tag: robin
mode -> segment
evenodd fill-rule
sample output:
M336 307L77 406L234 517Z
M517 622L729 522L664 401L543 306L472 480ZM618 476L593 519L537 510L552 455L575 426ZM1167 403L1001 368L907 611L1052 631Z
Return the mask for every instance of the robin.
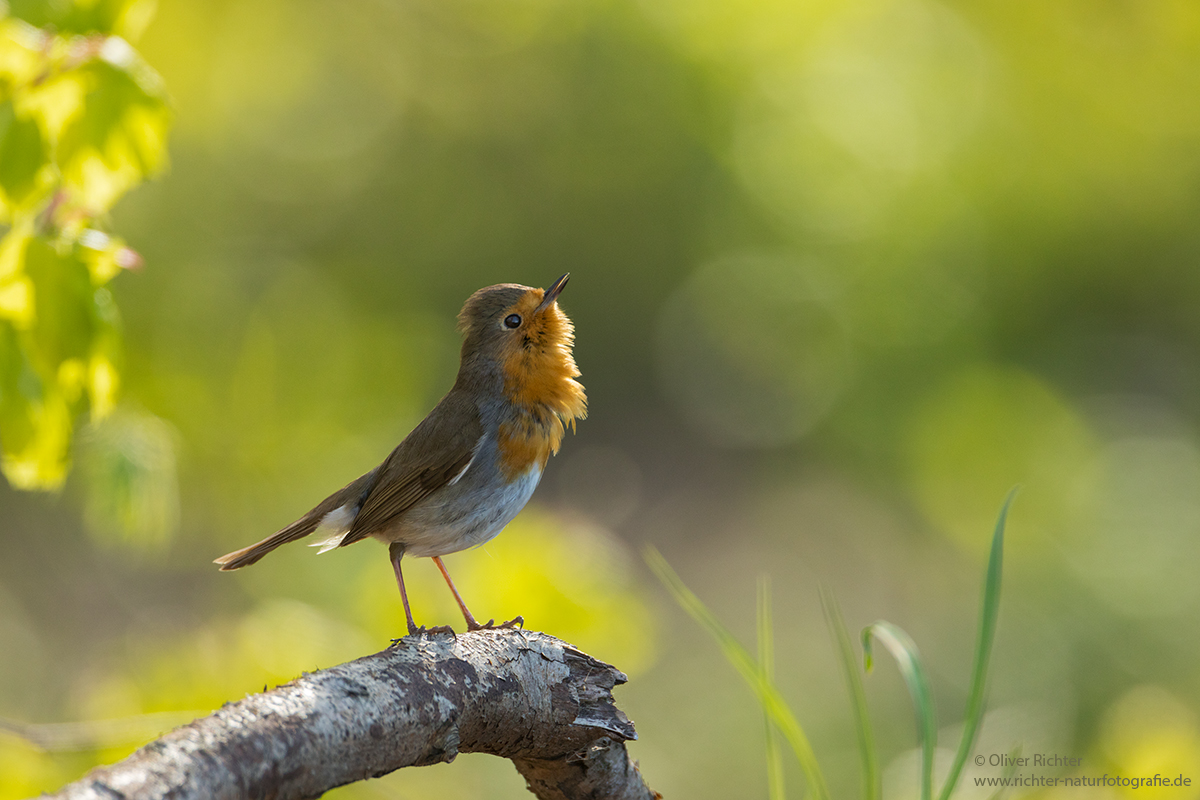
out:
M499 284L478 290L466 302L457 319L464 337L458 375L452 388L422 422L377 467L331 495L299 519L260 542L215 559L223 572L253 564L277 547L319 531L329 534L314 545L324 552L372 537L389 544L389 553L403 603L410 635L420 633L411 613L401 569L402 556L431 557L448 584L470 631L494 627L493 619L482 625L471 614L445 568L441 556L485 543L498 534L529 501L550 456L558 451L567 426L586 417L586 398L572 354L573 326L556 302L569 277L566 273L547 290L514 284ZM524 624L520 616L498 627ZM453 632L447 625L429 632Z

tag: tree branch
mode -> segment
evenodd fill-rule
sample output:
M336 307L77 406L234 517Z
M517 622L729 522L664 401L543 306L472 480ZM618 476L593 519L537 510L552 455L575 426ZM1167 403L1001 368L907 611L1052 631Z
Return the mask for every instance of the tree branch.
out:
M399 768L452 761L459 752L482 752L512 759L533 793L544 800L607 798L646 800L661 797L647 787L622 744L637 737L632 723L612 702L611 688L626 681L626 675L547 634L514 630L488 630L454 636L426 634L406 637L382 652L301 677L271 691L253 695L164 735L119 763L97 769L49 797L67 800L145 800L170 796L174 799L314 798L337 786L389 773Z

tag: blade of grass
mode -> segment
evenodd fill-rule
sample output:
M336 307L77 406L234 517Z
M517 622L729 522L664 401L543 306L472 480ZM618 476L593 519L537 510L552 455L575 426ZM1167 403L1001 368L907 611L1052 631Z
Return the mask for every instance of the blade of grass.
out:
M964 727L961 740L945 782L939 795L939 800L948 800L960 776L981 727L986 704L986 681L989 662L996 631L1001 590L1004 533L1008 511L1018 489L1014 487L1009 493L1002 506L995 527L985 580L970 688L964 718Z
M690 591L657 550L648 546L644 552L645 561L676 601L693 619L713 637L727 659L753 690L760 704L790 745L806 778L811 795L816 800L828 800L829 794L824 778L807 737L775 686L767 679L759 665L695 594Z
M872 639L878 639L893 656L907 685L913 702L918 724L918 733L922 751L921 800L931 800L933 759L936 745L936 729L935 714L928 682L916 644L901 628L885 621L878 621L864 628L862 635L865 669L869 672L872 667Z
M831 589L823 584L819 589L828 628L839 656L839 660L853 708L856 731L862 765L862 800L878 800L881 796L881 776L878 765L877 752L867 706L864 688L849 632L845 625L840 608Z
M759 578L758 587L757 624L758 661L765 679L772 684L774 680L774 657L773 634L769 576L764 575ZM769 800L786 800L782 756L775 729L770 716L764 711L764 716L768 796Z

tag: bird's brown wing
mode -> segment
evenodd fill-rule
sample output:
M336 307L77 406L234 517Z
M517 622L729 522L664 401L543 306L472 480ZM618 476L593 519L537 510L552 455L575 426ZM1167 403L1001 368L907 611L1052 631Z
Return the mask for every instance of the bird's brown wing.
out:
M475 404L453 390L438 406L388 457L380 467L378 476L339 546L351 544L385 528L391 521L434 492L448 485L469 466L484 430Z

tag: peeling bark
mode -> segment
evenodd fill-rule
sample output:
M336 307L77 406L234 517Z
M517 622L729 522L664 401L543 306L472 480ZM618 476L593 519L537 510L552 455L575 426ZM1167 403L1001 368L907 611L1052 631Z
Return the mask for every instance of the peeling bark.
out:
M164 735L119 763L97 769L49 797L67 800L148 800L152 798L229 800L315 798L331 788L413 766L452 761L459 752L484 752L513 760L534 795L545 800L612 798L647 800L660 796L648 788L626 752L623 742L637 738L632 722L613 704L611 689L627 680L621 672L546 634L516 630L488 630L454 636L426 634L406 637L382 652L301 677L271 691L253 695Z

